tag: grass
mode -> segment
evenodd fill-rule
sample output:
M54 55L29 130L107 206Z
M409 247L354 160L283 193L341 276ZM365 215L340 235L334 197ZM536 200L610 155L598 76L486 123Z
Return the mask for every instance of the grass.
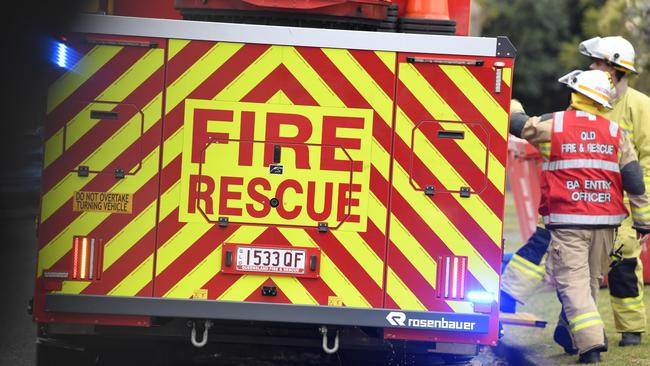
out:
M527 305L518 307L518 310L538 315L549 322L545 329L522 327L506 326L503 341L503 348L515 347L523 352L526 359L536 365L567 365L576 364L577 356L566 355L561 347L555 344L552 338L554 329L560 309L560 305L553 290L534 295ZM621 336L615 331L608 290L601 289L599 299L598 308L605 325L606 334L609 340L609 351L602 354L603 362L599 365L618 366L650 365L650 335L644 334L641 345L633 347L617 347ZM507 194L504 235L506 239L506 252L515 251L521 244L517 221L511 194ZM646 312L650 311L650 286L646 286L644 301L646 308Z

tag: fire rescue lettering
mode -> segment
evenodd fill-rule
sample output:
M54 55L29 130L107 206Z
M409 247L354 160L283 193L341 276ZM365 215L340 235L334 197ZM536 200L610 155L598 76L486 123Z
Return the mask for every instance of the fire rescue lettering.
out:
M357 231L365 230L366 208L369 192L369 180L372 121L372 110L355 109L197 100L187 100L185 107L184 143L181 184L182 194L180 219L185 222L204 221L217 221L219 217L228 217L230 222L303 226L315 226L320 222L327 222L331 227L343 223L341 230ZM282 174L270 174L270 164L282 164Z

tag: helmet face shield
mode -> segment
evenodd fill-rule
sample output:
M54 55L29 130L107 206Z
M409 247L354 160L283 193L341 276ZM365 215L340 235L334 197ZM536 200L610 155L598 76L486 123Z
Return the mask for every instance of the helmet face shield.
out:
M559 78L558 81L559 82L568 86L571 87L577 82L577 76L583 72L582 70L575 70Z
M592 38L584 41L579 44L579 52L584 55L591 57L597 58L601 58L602 60L602 55L596 54L594 53L597 51L599 42L601 38L599 37L594 37Z

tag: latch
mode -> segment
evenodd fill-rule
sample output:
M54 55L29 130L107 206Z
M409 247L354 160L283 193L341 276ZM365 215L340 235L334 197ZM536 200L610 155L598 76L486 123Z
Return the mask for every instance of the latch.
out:
M318 225L318 232L328 232L328 223L326 222L319 222Z
M277 296L277 288L274 286L263 286L262 289L262 296Z
M315 254L310 256L309 264L309 268L311 272L316 271L317 267L317 254L316 256Z
M114 170L114 175L116 179L121 179L125 178L125 173L123 169L119 168L118 168Z
M88 177L89 173L89 167L84 165L80 166L79 165L77 172L79 177Z
M430 185L428 186L426 186L424 190L425 195L429 195L430 196L435 194L435 190L434 186Z
M460 193L460 197L466 198L470 197L471 193L471 192L469 187L461 187L459 193Z
M232 264L233 254L231 250L227 250L226 252L225 250L225 266L229 267L233 265Z

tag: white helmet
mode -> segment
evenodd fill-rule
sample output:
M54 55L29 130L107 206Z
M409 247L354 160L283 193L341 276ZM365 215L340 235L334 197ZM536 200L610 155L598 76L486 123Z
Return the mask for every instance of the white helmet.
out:
M595 37L581 42L579 46L579 50L583 55L608 61L617 66L624 69L624 71L630 71L637 74L635 67L635 51L631 43L622 37L618 36L603 37L605 38Z
M607 73L599 70L589 70L587 71L575 70L558 79L559 82L567 85L575 91L585 96L599 104L609 109L613 108L610 102L615 98L615 90L611 80L611 76Z

